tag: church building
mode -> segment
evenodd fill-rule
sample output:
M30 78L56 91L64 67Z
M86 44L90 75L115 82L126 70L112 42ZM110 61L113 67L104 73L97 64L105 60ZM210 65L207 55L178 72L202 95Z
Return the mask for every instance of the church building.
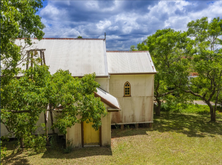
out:
M155 68L150 55L148 51L110 51L106 50L106 39L89 39L59 38L43 38L42 40L32 39L32 46L28 49L40 49L44 50L45 63L49 66L49 70L53 75L58 69L69 70L73 77L82 77L86 74L96 73L96 80L100 85L95 94L95 96L100 97L106 107L107 107L108 115L102 119L102 126L97 132L91 127L90 123L84 123L76 124L72 127L67 129L66 139L71 142L74 146L83 147L91 145L97 145L104 146L111 145L111 125L137 124L146 123L153 123L153 107L154 85L154 76L156 72ZM15 44L20 45L24 44L24 40L17 40Z

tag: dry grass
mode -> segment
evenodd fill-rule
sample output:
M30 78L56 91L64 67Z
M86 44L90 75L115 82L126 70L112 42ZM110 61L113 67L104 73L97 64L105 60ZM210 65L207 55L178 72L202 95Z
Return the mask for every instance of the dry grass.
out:
M30 151L27 151L12 158L6 164L23 164L27 165L31 164L38 165L60 165L67 164L65 165L80 164L128 164L196 164L222 164L222 117L218 118L218 123L213 123L209 122L209 115L186 114L162 113L162 117L155 118L153 129L149 128L144 128L132 129L130 128L123 130L118 129L112 130L112 144L111 148L105 147L76 149L68 154L64 154L60 151L56 150L49 150L43 153L34 155L30 155Z

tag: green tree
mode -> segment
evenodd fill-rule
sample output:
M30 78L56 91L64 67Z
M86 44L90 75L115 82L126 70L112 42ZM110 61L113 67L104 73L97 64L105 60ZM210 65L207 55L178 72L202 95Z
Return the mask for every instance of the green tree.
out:
M1 92L1 121L6 127L9 132L9 136L12 135L20 141L20 146L31 147L38 151L45 147L45 137L41 135L35 136L34 134L37 128L36 124L38 120L41 113L45 111L48 103L45 93L46 93L45 85L50 81L50 74L48 70L48 67L44 66L41 67L37 66L36 67L28 69L21 78L17 79L18 78L14 78L6 85L5 85Z
M1 0L1 3L0 7L1 11L0 22L1 26L0 31L0 50L1 72L0 74L1 78L1 99L6 96L11 95L2 91L9 90L5 88L5 87L18 72L20 70L17 66L19 61L21 60L20 47L15 44L15 39L20 38L26 38L26 42L30 45L30 37L35 37L41 39L44 34L42 30L44 27L39 16L34 14L39 10L37 9L42 7L42 0L24 0L20 1L16 0ZM19 85L14 79L11 84ZM3 101L1 100L1 110L3 106Z
M1 67L1 84L7 83L11 77L12 78L18 72L19 68L16 67L18 62L21 58L20 51L20 47L14 43L15 39L20 38L24 38L28 44L31 44L30 37L35 37L41 39L44 34L42 30L44 26L41 22L41 18L37 15L35 15L38 9L42 7L42 0L24 0L20 1L16 0L1 0L1 10L0 25L1 23L0 38L1 43L0 45L1 63L3 64Z
M106 110L103 103L99 100L101 99L94 96L94 93L99 85L95 80L95 74L86 75L82 78L73 78L69 72L60 70L53 75L51 80L47 88L47 97L50 107L50 115L54 109L62 108L62 110L56 117L56 121L51 125L53 125L52 129L58 128L61 134L66 134L67 127L70 127L76 123L80 123L84 121L88 120L94 123L93 126L97 130L101 124L101 117L106 115Z
M136 50L135 45L132 45L130 48L131 51L137 51L137 48Z
M94 93L99 85L95 80L95 74L90 75L86 75L82 78L73 78L69 72L60 70L51 76L47 66L40 66L36 64L25 71L24 76L18 79L16 78L12 79L7 85L5 85L1 92L1 102L2 106L1 115L1 121L6 127L8 131L18 139L20 140L20 146L30 147L38 151L42 150L44 147L48 138L48 134L47 125L44 126L45 131L45 135L34 136L37 126L36 124L41 113L47 114L49 111L51 115L54 110L62 108L61 112L56 115L56 120L52 123L53 127L52 128L55 133L54 128L58 128L62 134L66 134L67 127L70 127L77 123L88 120L94 123L93 126L97 130L101 124L101 117L106 115L106 109L100 99L95 97ZM43 125L48 123L46 117L45 119L46 123L42 123Z
M182 82L187 81L187 77L189 73L188 70L188 61L185 57L185 53L184 49L186 46L187 38L186 33L177 32L172 29L165 29L161 30L157 30L155 34L148 36L145 41L137 45L137 50L148 50L150 53L157 71L157 74L155 75L154 90L154 96L157 103L156 111L156 115L160 115L161 103L162 99L166 101L170 99L170 101L175 100L186 101L180 97L173 97L172 94L179 95L178 87ZM135 50L135 48L131 47L131 50Z
M39 10L37 9L42 7L42 0L24 0L20 1L14 0L1 0L1 4L0 6L1 10L0 25L1 23L0 36L0 46L1 74L0 72L1 80L1 98L7 98L10 94L4 91L10 89L9 85L6 90L5 86L6 84L10 85L10 81L12 80L11 84L19 85L17 81L11 79L16 75L20 69L17 66L19 61L21 60L20 47L15 44L15 39L20 38L26 38L27 44L31 45L29 38L34 37L41 39L44 34L42 30L44 27L39 16L34 14ZM4 102L1 99L1 109L2 109ZM3 117L4 110L2 112ZM13 86L10 87L13 88Z
M218 18L214 18L210 23L207 17L203 17L203 18L192 21L188 23L188 36L190 37L190 41L187 47L187 52L190 58L191 64L191 71L198 73L198 77L191 80L191 84L187 85L184 91L202 99L209 107L211 116L211 121L216 121L216 112L218 101L220 94L222 90L222 43L220 37L222 37L222 19ZM215 103L211 103L212 100Z
M82 38L82 36L78 36L77 38Z

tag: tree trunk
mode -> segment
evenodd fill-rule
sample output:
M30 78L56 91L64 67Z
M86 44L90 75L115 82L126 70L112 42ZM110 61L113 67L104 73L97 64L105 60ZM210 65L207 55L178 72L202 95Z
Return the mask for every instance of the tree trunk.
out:
M210 109L211 115L211 122L216 122L216 109L212 107L212 109Z
M24 150L24 139L25 138L21 137L20 142L20 147L23 152Z
M45 114L44 112L45 123L45 127L46 141L46 145L49 145L48 130L48 112L47 110Z
M216 107L213 107L210 102L206 101L205 101L209 107L210 109L211 118L211 122L216 122Z
M55 129L53 127L54 122L53 121L53 116L51 106L50 104L50 111L51 123L53 134L55 134Z
M158 98L157 101L158 104L156 108L156 115L159 116L160 116L160 114L161 102Z

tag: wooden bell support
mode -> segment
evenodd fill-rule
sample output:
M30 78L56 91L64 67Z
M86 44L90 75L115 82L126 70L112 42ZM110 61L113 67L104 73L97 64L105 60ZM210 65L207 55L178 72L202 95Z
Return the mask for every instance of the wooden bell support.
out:
M26 70L30 68L29 67L33 67L33 63L32 58L33 58L33 54L29 53L31 52L35 52L39 51L39 53L41 61L41 65L42 65L46 64L45 60L45 56L44 51L47 49L31 49L27 51L27 59L26 66ZM29 65L30 62L30 66Z

